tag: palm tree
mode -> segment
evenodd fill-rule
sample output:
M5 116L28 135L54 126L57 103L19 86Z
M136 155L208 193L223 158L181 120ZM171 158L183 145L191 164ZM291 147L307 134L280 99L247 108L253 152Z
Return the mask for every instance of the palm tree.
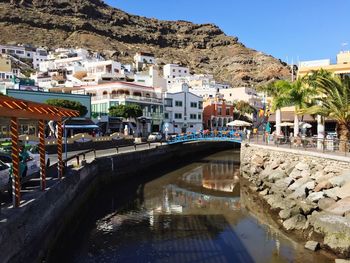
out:
M276 112L276 128L277 126L277 118L278 112L282 107L295 106L294 127L294 133L296 136L299 132L299 116L298 112L302 109L307 108L313 105L316 92L312 85L306 85L304 80L300 78L293 82L288 81L284 80L280 80L273 83L273 86L269 86L264 89L273 97L272 106L271 110Z
M299 112L302 113L317 114L322 116L331 118L337 121L337 131L339 135L340 142L339 149L342 151L346 151L347 144L350 138L350 76L332 76L329 74L319 74L315 73L309 78L313 81L309 81L316 89L319 95L317 99L319 103L307 109L300 110Z

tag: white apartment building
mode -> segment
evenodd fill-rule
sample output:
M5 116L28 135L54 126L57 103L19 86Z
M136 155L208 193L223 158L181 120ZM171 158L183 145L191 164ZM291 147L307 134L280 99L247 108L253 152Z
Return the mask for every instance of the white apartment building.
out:
M165 64L163 68L163 75L167 82L167 87L169 88L171 85L172 84L176 82L176 78L180 78L188 76L190 76L190 71L188 67L181 66L176 64Z
M236 87L238 88L234 88L224 89L220 90L220 94L222 94L224 99L229 102L233 102L240 101L240 100L248 102L249 104L257 109L262 109L263 107L263 97L258 94L257 92L254 88L246 87Z
M203 100L201 97L194 94L190 92L190 87L186 84L180 84L173 87L164 94L164 123L167 123L168 129L167 133L177 133L196 132L200 131L203 127L202 122Z
M85 69L87 74L86 79L93 79L97 84L100 80L103 81L110 81L114 79L120 78L124 75L121 74L122 69L121 67L121 63L115 61L109 60L105 60L107 61L91 61L83 62L83 66Z
M186 83L190 86L191 92L195 94L204 98L214 98L221 90L230 88L230 84L217 82L214 78L213 75L205 74L193 74L195 75L191 75L183 77L179 77L175 78L174 82L168 85L171 87L172 85L176 85L179 83Z
M148 71L135 73L134 76L134 82L138 84L161 89L163 93L166 89L166 80L160 76L159 75L158 67L153 65L149 67Z
M40 63L46 61L48 56L47 50L42 48L37 48L35 53L33 55L33 68L35 69L39 69L40 65Z
M144 66L149 65L153 65L157 62L156 61L154 54L145 52L139 52L135 54L134 58L134 62L136 70L138 71L142 70Z
M21 45L17 46L4 45L0 45L0 53L3 54L7 54L14 57L15 58L24 59L28 59L32 61L32 64L34 69L38 69L39 65L39 63L46 60L48 55L46 49L42 48L36 48L29 46L25 46Z

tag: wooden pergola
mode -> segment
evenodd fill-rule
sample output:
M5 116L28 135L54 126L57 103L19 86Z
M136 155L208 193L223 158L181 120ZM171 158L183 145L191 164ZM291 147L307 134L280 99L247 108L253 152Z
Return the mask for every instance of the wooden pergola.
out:
M35 102L18 99L2 95L0 95L0 117L7 117L11 118L10 125L10 130L12 146L12 153L11 153L13 169L12 176L12 186L13 206L17 208L20 204L20 193L21 185L20 180L19 157L19 119L32 119L38 121L39 131L39 144L40 166L40 176L41 190L46 190L46 175L45 152L45 121L49 121L52 120L57 122L58 129L57 138L58 170L58 178L62 178L63 174L62 145L62 119L66 117L78 117L80 112L76 111Z

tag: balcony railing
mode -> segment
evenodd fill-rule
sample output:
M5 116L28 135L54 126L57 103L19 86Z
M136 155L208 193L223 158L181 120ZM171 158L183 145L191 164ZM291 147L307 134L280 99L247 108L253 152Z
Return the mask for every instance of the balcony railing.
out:
M126 95L110 94L111 95L93 96L90 98L94 101L101 100L114 99L123 100L140 101L153 103L157 103L161 104L162 102L162 100L157 98L146 97L142 96Z

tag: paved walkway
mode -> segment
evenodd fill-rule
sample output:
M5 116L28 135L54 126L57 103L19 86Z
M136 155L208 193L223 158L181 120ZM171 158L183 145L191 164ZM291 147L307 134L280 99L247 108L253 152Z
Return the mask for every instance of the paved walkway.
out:
M341 152L337 150L331 150L326 146L324 150L322 148L320 149L317 148L316 145L304 147L302 146L296 146L292 144L288 143L280 144L276 144L272 141L271 141L267 144L264 140L263 142L262 136L257 138L255 137L248 141L248 140L243 141L242 143L249 143L253 145L259 145L265 148L265 147L269 148L273 150L279 150L289 152L294 152L298 154L303 154L312 156L317 157L322 157L341 161L350 162L350 152Z
M20 207L25 207L28 203L32 202L43 193L40 189L40 181L39 174L37 174L22 186L21 191L21 200ZM17 210L14 210L12 204L12 200L7 193L3 193L0 199L1 208L0 209L0 223L6 222L8 217L10 217ZM47 172L46 185L47 183L47 191L60 180L57 177L57 154L49 155L50 159L51 165ZM131 152L135 151L135 146L127 146L118 148L118 153L115 147L113 148L101 150L96 151L96 157L100 157ZM146 144L142 144L136 145L136 151L141 151L143 150L155 148L162 143L156 142L157 143ZM95 159L94 152L86 153L85 160L89 163ZM67 153L68 158L76 155L86 151L75 151ZM67 163L69 165L73 163L75 159ZM82 160L82 157L79 158Z

